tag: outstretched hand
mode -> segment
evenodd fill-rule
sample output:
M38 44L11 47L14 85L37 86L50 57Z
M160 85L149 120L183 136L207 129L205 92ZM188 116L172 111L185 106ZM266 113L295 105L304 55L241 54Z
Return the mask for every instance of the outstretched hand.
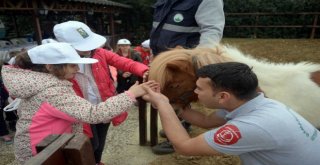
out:
M129 72L124 72L122 75L123 78L126 78L131 76L133 74Z
M146 93L146 94L142 96L143 99L151 103L154 108L156 108L161 104L166 103L164 104L169 104L169 100L166 96L161 93L160 92L160 86L159 86L156 88L151 88L148 86L144 85L143 88L145 89Z
M140 97L146 94L147 94L147 93L144 87L147 87L151 89L156 90L158 87L159 89L159 83L158 83L154 81L150 81L143 83L139 85L139 83L137 80L136 83L132 86L130 87L128 91L134 95L136 97Z
M148 78L149 71L147 71L143 73L143 82L147 82Z

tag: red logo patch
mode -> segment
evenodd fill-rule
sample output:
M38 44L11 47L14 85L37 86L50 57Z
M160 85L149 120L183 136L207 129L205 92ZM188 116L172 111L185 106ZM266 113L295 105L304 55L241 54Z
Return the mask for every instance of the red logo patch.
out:
M222 127L214 134L214 138L213 139L215 143L223 145L231 145L236 143L241 137L241 135L239 129L234 125L226 125Z

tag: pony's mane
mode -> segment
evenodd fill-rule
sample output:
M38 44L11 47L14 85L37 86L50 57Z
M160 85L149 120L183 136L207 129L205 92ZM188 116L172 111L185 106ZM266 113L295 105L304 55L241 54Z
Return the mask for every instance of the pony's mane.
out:
M222 51L221 47L214 47L212 48L205 48L183 49L174 49L164 52L160 54L154 59L150 65L149 78L150 80L154 80L160 83L162 88L166 81L166 77L168 76L167 64L174 64L176 60L177 61L184 61L194 65L195 66L189 66L196 69L202 66L214 63L217 63L231 60L228 57L222 56Z
M150 65L149 75L148 79L150 80L154 80L160 83L161 85L161 89L163 88L163 84L165 84L167 75L168 75L167 66L168 63L172 63L172 61L176 61L178 60L185 61L189 61L190 59L190 57L188 53L185 52L188 50L182 49L173 49L175 50L170 50L162 53L157 56L153 60Z

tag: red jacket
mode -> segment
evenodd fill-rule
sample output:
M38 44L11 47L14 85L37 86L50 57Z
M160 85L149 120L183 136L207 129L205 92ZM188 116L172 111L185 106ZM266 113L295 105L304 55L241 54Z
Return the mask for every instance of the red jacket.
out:
M148 70L147 66L143 64L121 56L110 51L100 48L95 50L92 57L98 60L98 62L93 64L91 68L92 70L93 77L98 88L102 101L104 101L113 96L116 95L116 89L111 78L112 76L110 71L108 65L114 66L116 68L120 70L127 71L139 76L142 77L144 72ZM113 126L116 126L122 123L127 117L127 112L123 112L123 113L119 115L112 119ZM80 88L73 81L74 85L74 89L78 95L82 93ZM84 130L90 137L90 131L84 125Z
M148 66L147 66L143 64L124 57L119 56L119 55L101 48L95 50L93 55L92 58L96 58L99 62L92 64L92 70L93 76L97 85L102 101L104 101L110 97L115 95L116 94L116 90L113 81L110 77L111 77L109 69L107 66L109 65L113 66L119 70L127 71L132 73L138 76L142 77L144 72L148 70Z
M150 61L150 51L144 51L144 49L140 46L138 46L134 48L134 50L140 53L142 60L143 64L148 65Z

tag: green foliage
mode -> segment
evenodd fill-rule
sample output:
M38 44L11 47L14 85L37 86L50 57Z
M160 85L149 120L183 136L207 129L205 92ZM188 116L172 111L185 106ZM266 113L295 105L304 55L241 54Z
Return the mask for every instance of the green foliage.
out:
M130 5L133 7L124 17L129 18L128 23L129 24L133 26L131 29L134 30L131 32L132 34L131 42L135 45L138 45L145 40L149 38L149 34L152 27L152 20L153 10L152 5L157 1L155 0L114 0L112 1Z

